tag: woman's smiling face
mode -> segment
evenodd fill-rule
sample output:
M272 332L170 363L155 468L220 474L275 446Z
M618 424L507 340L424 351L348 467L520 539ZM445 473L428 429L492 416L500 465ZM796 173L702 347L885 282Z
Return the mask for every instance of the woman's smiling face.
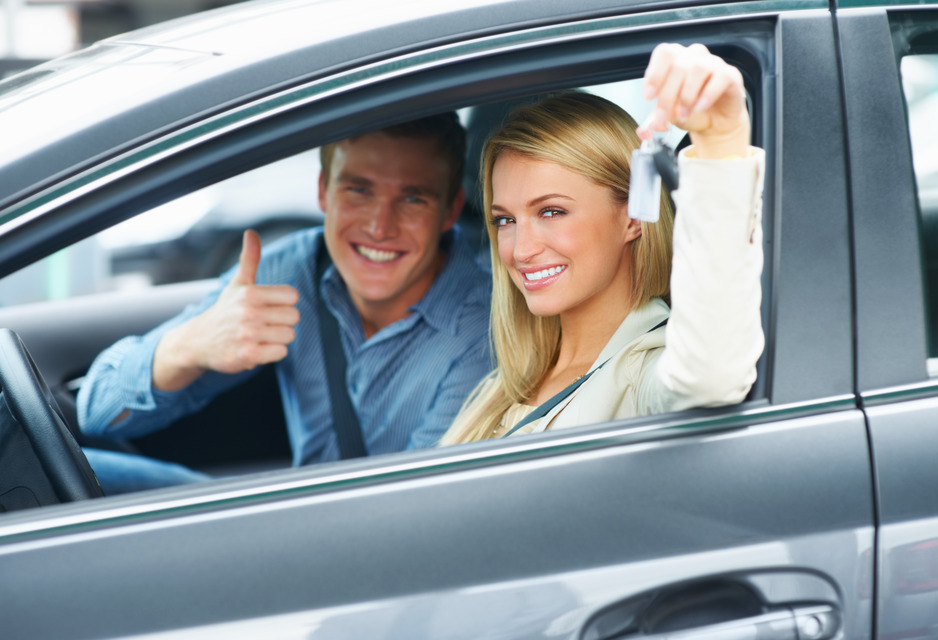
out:
M538 160L510 151L500 155L493 166L491 222L496 226L498 252L514 283L523 294L531 312L539 316L601 312L605 309L619 314L628 310L631 286L631 268L628 244L641 235L641 225L627 216L627 205L614 201L610 189L554 163Z

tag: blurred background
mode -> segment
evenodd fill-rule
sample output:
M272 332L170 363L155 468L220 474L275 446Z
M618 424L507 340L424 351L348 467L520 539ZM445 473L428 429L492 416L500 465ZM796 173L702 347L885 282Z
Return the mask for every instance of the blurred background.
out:
M232 4L233 0L0 0L0 78L44 60L59 56L107 37L195 12Z
M237 261L243 228L254 227L266 244L291 231L321 223L317 200L319 164L318 152L307 152L204 189L147 212L74 245L0 280L0 307L51 300L108 291L214 277ZM197 12L235 4L234 0L0 0L0 81L49 60L116 35Z

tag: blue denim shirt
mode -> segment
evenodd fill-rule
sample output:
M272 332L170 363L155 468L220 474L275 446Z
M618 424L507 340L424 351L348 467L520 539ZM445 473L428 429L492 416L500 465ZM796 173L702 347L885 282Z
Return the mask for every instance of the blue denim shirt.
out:
M294 233L264 249L256 278L259 284L288 284L298 289L300 320L287 357L276 365L294 465L338 459L316 311L317 296L324 294L327 307L337 317L347 362L346 381L351 402L358 416L370 455L433 446L452 422L466 396L492 367L488 336L491 276L476 263L472 252L457 232L444 235L445 265L424 298L412 307L410 315L366 339L358 313L339 274L331 265L317 284L314 275L317 252L325 250L320 228ZM78 394L79 423L84 433L114 437L136 437L158 430L206 405L216 395L251 376L256 370L230 375L209 371L182 391L164 392L152 388L152 363L157 344L164 333L211 306L234 272L230 271L221 277L213 293L147 334L125 338L97 356ZM111 424L126 408L131 411L127 419Z

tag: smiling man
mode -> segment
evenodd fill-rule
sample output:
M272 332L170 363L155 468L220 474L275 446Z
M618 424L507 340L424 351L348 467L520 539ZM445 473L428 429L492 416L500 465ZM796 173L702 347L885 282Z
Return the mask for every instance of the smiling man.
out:
M161 428L207 404L213 397L255 373L260 365L275 362L295 466L339 458L320 335L319 299L336 319L347 364L344 380L369 455L432 446L448 427L468 393L492 367L487 339L490 278L479 266L455 226L465 198L461 185L466 135L454 113L446 113L323 146L319 198L326 219L323 227L295 233L262 250L256 233L246 231L240 263L221 278L215 293L146 335L123 339L97 357L77 397L81 430L95 436L136 437ZM204 477L179 466L89 450L89 459L108 493L175 484ZM317 272L324 251L332 265Z

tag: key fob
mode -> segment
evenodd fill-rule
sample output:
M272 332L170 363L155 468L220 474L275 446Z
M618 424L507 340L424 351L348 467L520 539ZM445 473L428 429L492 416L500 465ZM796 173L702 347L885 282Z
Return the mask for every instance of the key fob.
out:
M641 146L632 152L630 172L630 180L628 206L628 213L631 218L647 222L656 222L659 217L661 202L661 178L655 163L655 154L658 150L658 145L652 140L647 140L642 142Z

